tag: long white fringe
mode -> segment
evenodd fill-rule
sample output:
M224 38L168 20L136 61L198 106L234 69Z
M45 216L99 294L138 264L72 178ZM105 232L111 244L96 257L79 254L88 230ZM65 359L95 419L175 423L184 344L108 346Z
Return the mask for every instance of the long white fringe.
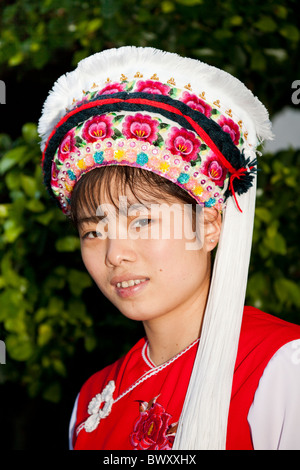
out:
M227 420L231 394L232 381L244 304L251 248L255 205L255 198L256 190L253 186L247 193L238 198L243 211L242 215L237 209L233 198L229 199L225 212L219 245L216 256L208 301L198 350L173 449L225 450L226 443Z

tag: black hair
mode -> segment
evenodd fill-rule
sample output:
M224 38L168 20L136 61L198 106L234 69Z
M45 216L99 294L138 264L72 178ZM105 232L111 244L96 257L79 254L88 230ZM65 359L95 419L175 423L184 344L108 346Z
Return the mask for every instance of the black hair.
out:
M168 201L168 197L177 199L186 204L190 204L195 212L197 205L197 201L184 190L172 182L150 171L128 166L117 165L100 167L92 170L83 175L76 184L73 191L71 199L71 206L70 219L77 228L79 220L82 216L95 215L98 207L101 203L100 198L101 188L105 187L105 193L109 200L118 208L115 198L115 193L112 187L111 182L113 181L119 189L119 196L124 195L127 187L138 202L142 202L139 198L143 197L143 203L148 200L153 202L153 199Z

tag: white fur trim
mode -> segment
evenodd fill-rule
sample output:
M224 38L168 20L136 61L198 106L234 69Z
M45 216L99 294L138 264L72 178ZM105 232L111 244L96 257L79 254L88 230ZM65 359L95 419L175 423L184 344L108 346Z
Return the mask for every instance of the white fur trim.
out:
M165 52L152 48L145 48L131 46L127 46L117 49L109 49L95 54L82 60L74 71L65 74L57 80L44 104L43 112L37 128L42 140L41 144L42 150L54 127L72 105L73 99L80 100L83 95L83 91L91 90L95 83L100 89L104 87L108 79L112 82L119 82L122 74L132 80L138 71L143 76L143 80L150 79L155 73L161 82L166 83L170 78L174 78L177 87L183 89L186 85L190 85L192 92L198 94L204 91L208 102L219 100L223 111L231 110L235 121L242 120L248 131L248 139L252 146L257 146L257 139L261 141L272 138L272 134L267 110L245 85L228 73L195 59L185 58L173 53Z

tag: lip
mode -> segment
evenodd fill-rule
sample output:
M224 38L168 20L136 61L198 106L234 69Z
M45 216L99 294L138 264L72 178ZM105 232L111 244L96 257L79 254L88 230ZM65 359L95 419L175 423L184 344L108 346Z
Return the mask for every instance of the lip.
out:
M115 287L116 292L120 297L125 298L131 297L136 295L143 291L146 287L148 284L150 279L146 276L138 275L127 273L126 275L120 276L116 276L111 279L111 285ZM117 284L123 282L123 281L136 280L141 280L144 279L146 280L144 281L139 284L132 286L124 288L121 287L117 287Z
M144 275L139 275L132 273L127 273L121 276L115 276L111 279L110 284L116 287L118 283L120 283L124 281L135 280L140 280L144 279L149 280L149 277Z

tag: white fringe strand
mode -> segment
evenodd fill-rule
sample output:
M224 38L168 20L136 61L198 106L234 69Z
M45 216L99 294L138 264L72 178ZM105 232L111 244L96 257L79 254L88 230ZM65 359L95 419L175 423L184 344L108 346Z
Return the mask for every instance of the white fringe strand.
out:
M225 450L226 446L227 422L231 393L233 374L237 351L245 297L252 239L256 190L254 185L247 193L239 197L239 202L244 213L239 212L235 206L234 198L229 198L225 211L220 239L215 261L209 296L204 318L200 341L189 386L174 443L173 449Z
M155 74L161 82L166 83L171 78L175 79L176 87L183 89L186 85L190 85L193 93L198 94L204 91L209 103L218 100L224 109L231 110L234 115L244 122L248 131L248 140L253 145L257 145L257 137L260 141L273 138L267 111L262 104L243 83L228 73L198 60L182 57L174 53L166 52L152 48L145 48L130 46L126 46L118 49L110 49L100 52L80 61L76 69L62 76L57 80L44 104L42 115L39 122L38 129L41 139L42 150L53 128L65 114L72 105L73 99L80 100L83 96L83 91L91 90L95 84L100 89L104 87L108 79L112 82L120 82L122 74L132 80L138 71L143 76L142 80L149 79Z

